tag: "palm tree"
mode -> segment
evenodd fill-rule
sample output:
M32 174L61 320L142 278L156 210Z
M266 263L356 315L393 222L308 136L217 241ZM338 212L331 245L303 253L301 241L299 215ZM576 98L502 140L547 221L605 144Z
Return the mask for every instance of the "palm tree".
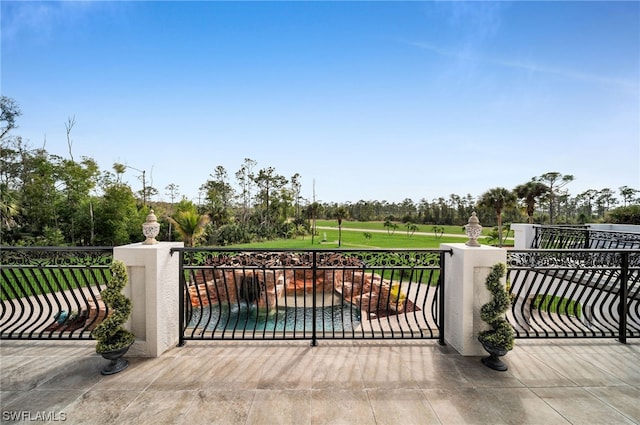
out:
M338 221L339 235L338 247L342 246L341 245L341 233L342 223L343 219L344 219L348 217L348 210L343 206L337 207L334 213L335 217Z
M506 208L514 207L516 203L516 197L514 193L503 187L499 187L497 188L491 189L483 194L480 198L478 202L479 205L491 208L495 211L498 225L498 234L499 246L502 247L502 210Z
M313 246L316 230L316 220L320 212L322 205L315 201L307 207L307 217L311 219L311 236L312 234L311 242Z
M194 211L181 211L169 220L174 224L176 230L181 236L186 246L193 247L195 241L204 231L205 226L210 220L208 215L200 215Z
M535 210L535 206L538 199L549 192L549 187L540 182L532 180L524 184L519 185L514 188L514 193L518 199L524 199L529 225L534 223L533 217Z

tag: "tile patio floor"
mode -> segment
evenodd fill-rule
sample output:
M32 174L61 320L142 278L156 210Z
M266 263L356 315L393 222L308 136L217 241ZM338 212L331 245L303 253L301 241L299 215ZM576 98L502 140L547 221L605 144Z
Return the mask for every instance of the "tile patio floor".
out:
M129 369L112 376L103 376L98 372L108 362L93 352L94 342L54 341L0 341L0 378L2 423L45 423L31 420L49 414L51 423L80 424L266 424L270 425L287 424L418 424L640 424L640 341L632 340L627 346L611 340L533 341L517 340L515 348L505 358L510 370L496 373L482 365L478 357L462 357L449 347L441 347L435 342L319 341L318 347L310 347L308 341L290 342L189 342L186 347L172 349L157 359L131 358ZM11 421L18 414L24 421Z

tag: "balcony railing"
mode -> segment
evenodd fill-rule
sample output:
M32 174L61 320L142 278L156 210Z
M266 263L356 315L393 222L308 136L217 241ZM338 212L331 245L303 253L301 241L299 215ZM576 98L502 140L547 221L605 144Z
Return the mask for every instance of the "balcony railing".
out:
M246 250L191 248L173 249L181 255L181 341L204 339L310 339L315 346L316 339L330 339L429 338L443 340L443 267L445 250L304 250Z
M518 338L597 338L614 337L625 343L627 338L640 336L640 250L569 250L511 250L507 251L508 265L508 280L513 303L508 319L514 327Z
M113 251L112 247L84 247L80 248L52 247L1 247L0 252L0 284L1 288L0 337L4 339L91 339L91 330L107 316L109 312L100 299L100 291L104 289L110 275L109 267L112 261Z
M531 248L536 249L640 249L640 233L602 230L594 230L586 226L539 226L535 228L535 236Z

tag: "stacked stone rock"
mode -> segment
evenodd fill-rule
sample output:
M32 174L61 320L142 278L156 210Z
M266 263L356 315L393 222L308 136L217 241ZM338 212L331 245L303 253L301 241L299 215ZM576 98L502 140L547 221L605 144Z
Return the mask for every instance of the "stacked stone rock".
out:
M256 280L260 285L261 293L257 302L259 307L273 308L277 304L275 299L285 296L298 296L311 294L314 290L313 284L314 270L304 268L310 266L310 256L293 253L270 253L242 253L233 257L212 257L207 262L207 266L226 268L205 269L194 271L192 283L189 287L189 294L192 306L197 307L224 302L234 303L238 301L239 286L247 279ZM378 275L355 267L364 267L364 262L355 257L346 257L336 253L320 253L319 259L324 268L315 271L315 293L320 294L341 293L345 301L367 312L374 312L380 309L385 309L389 302L391 284Z

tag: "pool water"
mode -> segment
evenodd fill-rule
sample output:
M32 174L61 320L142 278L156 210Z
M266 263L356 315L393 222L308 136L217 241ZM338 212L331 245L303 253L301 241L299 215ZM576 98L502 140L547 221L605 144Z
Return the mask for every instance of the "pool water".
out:
M202 308L194 308L192 317L188 327L204 328L206 330L235 330L282 331L296 331L311 330L313 321L313 309L301 307L279 307L272 315L260 314L255 304L245 302L237 304L212 305ZM315 330L339 330L351 331L359 326L361 317L359 310L348 304L316 308Z

